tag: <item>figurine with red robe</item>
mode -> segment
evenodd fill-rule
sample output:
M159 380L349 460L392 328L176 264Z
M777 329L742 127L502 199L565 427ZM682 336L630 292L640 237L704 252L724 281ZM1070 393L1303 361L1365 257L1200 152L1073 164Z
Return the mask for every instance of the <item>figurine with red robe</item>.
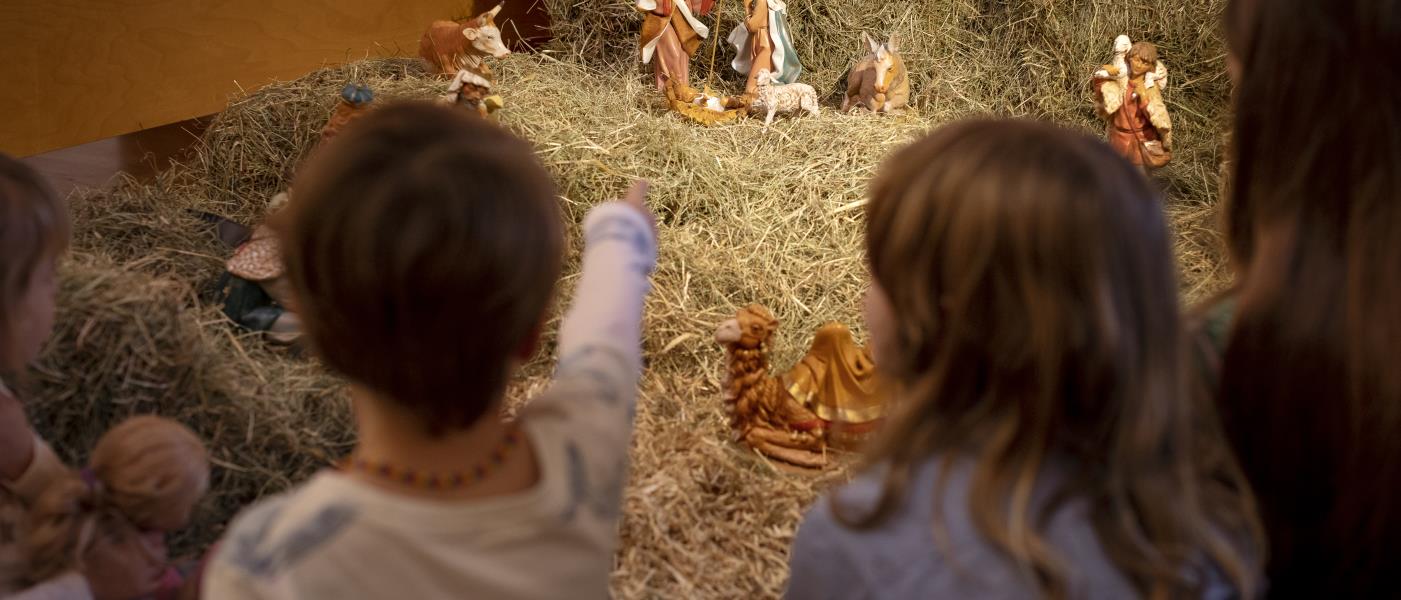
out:
M640 37L640 56L643 63L653 65L656 85L659 91L665 91L669 83L677 87L677 95L689 99L695 95L689 84L689 62L699 49L702 39L708 37L710 31L698 18L709 14L715 0L635 0L635 7L645 15Z

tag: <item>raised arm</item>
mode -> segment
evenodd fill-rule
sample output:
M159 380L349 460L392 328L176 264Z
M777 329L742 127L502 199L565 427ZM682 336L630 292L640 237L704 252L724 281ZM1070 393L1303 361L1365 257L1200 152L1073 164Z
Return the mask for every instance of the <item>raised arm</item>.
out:
M625 369L629 385L635 385L641 371L641 325L643 302L650 289L649 277L655 266L657 249L655 225L643 204L647 184L639 182L630 190L627 201L602 204L591 210L584 223L585 246L579 282L570 308L560 328L557 378L568 377L573 367L591 356L606 355Z

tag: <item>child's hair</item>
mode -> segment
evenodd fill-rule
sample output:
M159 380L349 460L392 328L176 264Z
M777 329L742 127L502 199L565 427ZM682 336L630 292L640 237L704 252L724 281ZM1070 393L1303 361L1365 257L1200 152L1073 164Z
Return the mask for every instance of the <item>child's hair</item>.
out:
M29 288L34 273L44 261L53 259L66 249L69 238L68 214L61 200L39 174L16 159L0 153L0 375L15 375L24 369L15 333L18 329L18 304Z
M1226 211L1227 243L1236 273L1234 317L1222 357L1218 401L1226 429L1258 497L1271 540L1270 577L1296 593L1364 597L1395 588L1401 518L1401 376L1395 351L1401 332L1401 132L1401 66L1401 3L1369 0L1231 0L1227 12L1227 43L1242 67L1234 95L1234 168ZM1316 582L1328 586L1317 590L1297 587Z
M309 340L330 367L419 418L430 436L469 427L503 396L512 365L538 332L561 271L564 248L563 225L553 182L528 143L487 121L458 110L426 103L402 103L379 109L352 124L312 158L294 182L295 194L279 220L285 260Z
M1186 593L1202 580L1204 559L1221 568L1248 598L1256 568L1236 542L1252 536L1253 510L1234 470L1203 465L1195 453L1223 445L1203 431L1214 431L1212 413L1193 410L1184 385L1184 352L1172 256L1160 202L1143 177L1101 142L1045 124L1027 121L968 121L950 125L902 150L886 162L872 186L866 240L871 272L891 304L893 339L882 341L881 369L897 387L897 413L869 457L873 464L888 465L880 500L869 514L853 516L843 507L834 515L852 527L877 526L901 505L914 465L937 456L948 469L960 457L972 458L970 512L981 534L1035 578L1045 595L1062 598L1068 593L1066 569L1040 531L1057 506L1074 497L1088 502L1091 522L1105 553L1140 590L1153 597ZM1032 507L1032 488L1054 457L1066 459L1070 469L1046 507Z
M121 537L145 531L169 532L186 526L197 503L208 489L210 465L204 445L192 431L177 422L154 416L138 416L124 421L103 435L93 450L86 470L62 477L49 485L31 508L25 543L31 582L39 582L81 566L83 558L98 536Z

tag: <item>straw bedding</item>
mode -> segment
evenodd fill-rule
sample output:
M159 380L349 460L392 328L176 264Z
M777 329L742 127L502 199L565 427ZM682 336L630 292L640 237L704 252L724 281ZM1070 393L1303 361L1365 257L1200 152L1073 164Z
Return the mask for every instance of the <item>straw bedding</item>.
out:
M915 111L893 116L835 114L782 121L765 134L752 119L714 128L695 127L666 112L634 58L638 17L622 0L547 0L560 39L545 53L497 62L503 123L534 142L559 184L572 236L589 206L619 195L634 177L653 181L651 203L661 217L661 255L645 322L646 359L613 592L619 597L772 597L787 580L787 547L805 505L844 473L802 474L781 469L730 443L718 387L724 368L722 351L711 341L713 326L750 301L768 305L783 323L772 359L780 369L800 358L813 330L827 320L842 320L864 335L859 308L863 285L861 205L866 182L886 153L942 122L977 114L1033 116L1098 133L1085 78L1107 55L1117 33L1157 42L1173 73L1168 98L1177 129L1176 162L1158 176L1177 241L1184 299L1197 300L1225 284L1214 220L1227 92L1217 20L1222 0L1165 0L1155 5L1081 1L922 0L910 1L790 0L791 23L810 82L829 98L838 90L844 69L859 56L859 31L896 32L914 83ZM35 377L33 412L43 433L76 459L112 420L136 411L179 417L208 439L216 466L212 498L177 546L195 551L217 537L223 524L241 505L300 480L348 450L354 441L342 384L311 359L277 349L228 325L212 301L226 250L196 213L207 212L256 223L271 196L286 185L293 165L307 155L341 88L349 79L369 84L380 99L431 97L443 87L411 59L377 59L319 71L232 100L191 158L149 184L120 180L110 190L74 196L75 252L65 272L59 330ZM525 368L509 395L508 412L547 383L554 320L543 353ZM719 72L731 55L722 47L713 86L735 90L741 82ZM566 298L577 272L577 243L560 287ZM737 0L724 0L722 34L736 22ZM692 70L697 84L706 80L708 45Z

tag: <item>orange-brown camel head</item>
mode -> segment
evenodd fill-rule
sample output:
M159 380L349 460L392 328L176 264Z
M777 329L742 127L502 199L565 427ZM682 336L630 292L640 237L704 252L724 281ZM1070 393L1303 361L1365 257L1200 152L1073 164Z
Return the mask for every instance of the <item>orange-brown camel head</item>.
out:
M719 325L715 333L715 338L718 343L742 349L757 349L769 342L780 323L764 306L752 304L736 312L736 318L727 320Z

